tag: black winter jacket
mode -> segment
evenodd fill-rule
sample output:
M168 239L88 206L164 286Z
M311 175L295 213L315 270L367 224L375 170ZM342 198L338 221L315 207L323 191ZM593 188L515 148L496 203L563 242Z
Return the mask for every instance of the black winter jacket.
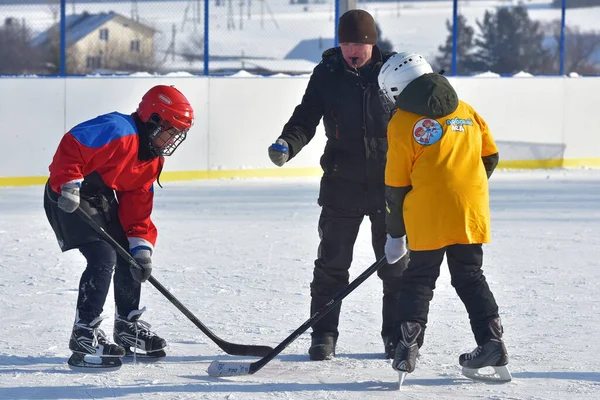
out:
M327 141L321 160L323 172L319 197L319 205L371 212L384 209L384 177L387 147L387 127L390 117L383 106L378 94L377 76L383 63L394 53L382 53L375 45L372 56L373 62L357 70L350 67L344 62L340 47L332 48L324 52L321 63L315 67L302 100L285 126L280 138L288 142L291 160L314 136L317 127L322 117Z

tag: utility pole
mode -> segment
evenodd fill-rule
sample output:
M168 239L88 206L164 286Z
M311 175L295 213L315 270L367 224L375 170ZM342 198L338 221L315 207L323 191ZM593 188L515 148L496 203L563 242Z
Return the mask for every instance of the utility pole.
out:
M339 0L339 13L340 17L342 15L349 10L358 8L357 7L357 0Z

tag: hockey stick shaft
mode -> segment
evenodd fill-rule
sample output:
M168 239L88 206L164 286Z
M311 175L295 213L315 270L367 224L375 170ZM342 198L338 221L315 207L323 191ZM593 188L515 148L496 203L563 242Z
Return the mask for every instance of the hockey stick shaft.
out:
M220 348L227 353L232 355L261 357L271 352L272 348L268 346L237 344L225 341L217 336L207 327L190 311L172 294L159 282L152 276L147 280L176 307L180 311ZM132 268L141 268L133 256L127 251L100 225L84 210L79 207L75 212L105 240L114 248L116 252L128 262Z
M278 345L270 352L258 361L250 363L231 362L225 362L213 361L209 367L208 372L210 376L228 376L252 374L258 371L285 349L303 333L307 330L334 308L346 297L368 278L386 263L386 257L383 256L355 279L327 303L318 310L306 321Z

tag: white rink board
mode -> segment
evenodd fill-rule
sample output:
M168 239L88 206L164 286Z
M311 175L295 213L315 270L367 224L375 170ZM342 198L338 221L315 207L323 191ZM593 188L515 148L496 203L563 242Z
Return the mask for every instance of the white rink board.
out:
M63 134L75 124L100 114L115 111L126 113L133 112L145 91L156 84L173 84L187 96L195 110L196 120L186 142L166 164L165 171L228 171L273 169L267 157L267 146L275 140L302 97L308 81L308 77L161 77L101 77L43 78L29 77L0 79L0 112L7 151L0 160L0 177L47 177L47 168ZM500 144L502 160L532 160L558 157L597 165L600 158L600 122L595 95L600 92L600 77L578 78L544 77L526 78L461 78L451 78L461 98L470 103L489 124L495 138ZM325 141L323 129L320 124L314 139L288 167L296 168L317 167ZM502 147L502 142L511 143L509 147Z

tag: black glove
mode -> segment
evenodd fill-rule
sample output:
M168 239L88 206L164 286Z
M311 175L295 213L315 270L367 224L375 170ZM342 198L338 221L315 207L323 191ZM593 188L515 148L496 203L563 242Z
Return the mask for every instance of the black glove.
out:
M145 246L139 246L131 249L131 253L137 262L141 269L135 266L131 266L131 272L132 276L136 281L141 282L145 282L151 276L152 270L152 262L151 258L152 252L150 248Z
M284 165L288 161L289 157L289 149L288 145L286 141L282 139L277 139L276 142L271 145L268 150L269 157L274 164L280 167Z

